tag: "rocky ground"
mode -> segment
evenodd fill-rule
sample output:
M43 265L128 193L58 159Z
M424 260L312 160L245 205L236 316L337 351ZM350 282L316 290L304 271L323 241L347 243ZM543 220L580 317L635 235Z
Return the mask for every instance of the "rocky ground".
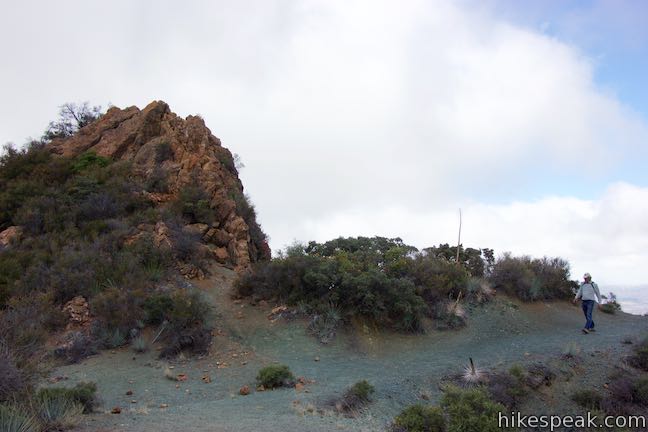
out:
M136 354L128 348L101 353L77 364L53 370L50 378L65 377L58 384L71 385L80 381L96 381L102 403L98 412L84 417L79 431L332 431L336 430L363 431L385 430L395 415L408 404L436 400L440 395L439 382L462 371L471 356L481 368L506 368L515 363L541 362L550 364L560 372L555 385L532 396L522 409L528 411L577 413L581 411L568 397L578 385L602 387L609 372L623 362L631 346L622 342L648 334L648 318L619 313L615 315L596 314L598 333L589 335L580 334L583 319L580 309L567 303L541 303L526 305L500 298L470 312L468 327L458 331L431 331L423 335L378 334L367 327L340 334L330 345L323 346L306 333L304 322L267 319L273 305L252 306L231 299L231 287L235 274L227 269L215 268L210 277L196 283L213 302L217 316L214 343L210 355L192 359L179 358L170 362L158 360L154 349L144 354ZM349 385L365 378L376 387L374 402L354 419L318 410L327 400L340 395ZM273 362L287 363L296 376L304 378L304 384L295 389L255 391L255 377L259 368ZM563 351L577 352L581 360L575 369L562 359ZM187 380L175 381L165 378L165 372L175 375ZM245 397L238 393L246 384L252 392ZM110 413L118 407L120 414Z

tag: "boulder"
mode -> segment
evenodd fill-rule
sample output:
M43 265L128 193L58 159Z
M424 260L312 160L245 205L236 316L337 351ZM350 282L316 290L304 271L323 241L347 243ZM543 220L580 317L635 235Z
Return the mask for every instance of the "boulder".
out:
M8 247L17 242L21 241L23 231L22 227L18 226L11 226L0 232L0 247Z

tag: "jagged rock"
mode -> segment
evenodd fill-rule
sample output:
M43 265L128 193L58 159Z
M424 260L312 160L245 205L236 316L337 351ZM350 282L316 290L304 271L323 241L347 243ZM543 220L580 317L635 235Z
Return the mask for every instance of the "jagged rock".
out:
M86 299L81 296L77 296L65 304L63 308L63 312L68 314L69 320L68 329L78 326L84 327L89 325L91 322L89 305Z
M216 218L211 225L199 224L188 225L187 230L203 236L204 241L228 250L227 258L222 252L215 256L239 270L245 269L253 262L270 258L270 251L266 241L258 236L251 237L250 233L259 231L254 220L242 213L236 203L244 200L243 189L232 155L211 132L199 116L189 116L184 119L171 112L167 104L156 100L143 109L132 107L121 109L114 107L96 121L84 127L71 137L53 140L49 145L49 150L56 154L74 157L86 151L93 151L98 155L117 161L130 161L134 175L145 181L156 175L165 174L167 189L164 193L148 191L143 194L156 205L162 205L176 199L182 189L188 186L198 186L205 191ZM157 246L171 246L167 228L159 221L153 230ZM254 223L255 230L249 229ZM130 241L136 240L137 233Z
M219 247L227 247L231 240L232 240L232 236L226 231L222 229L210 228L203 237L203 240L209 243L211 243Z
M209 229L209 225L201 223L195 223L197 224L192 224L184 226L184 230L190 234L202 237L207 231Z
M178 263L178 268L180 272L185 278L190 279L197 279L201 280L205 279L205 275L203 271L199 268L193 264L189 263Z
M9 247L12 243L20 241L23 231L22 227L18 226L11 226L1 232L0 233L0 247Z
M227 263L230 259L229 253L226 248L218 248L213 251L214 258L215 258L217 262L223 264Z
M245 385L241 387L239 391L239 394L245 396L250 394L250 389L248 385Z

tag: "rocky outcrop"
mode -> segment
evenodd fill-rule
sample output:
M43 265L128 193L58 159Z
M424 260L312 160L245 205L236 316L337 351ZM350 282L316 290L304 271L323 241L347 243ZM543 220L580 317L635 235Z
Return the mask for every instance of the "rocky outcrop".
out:
M112 107L98 120L86 126L69 138L53 140L49 145L51 151L59 155L73 157L89 151L116 161L130 161L134 175L150 182L158 178L163 178L164 190L148 190L144 195L157 205L164 205L177 199L183 188L199 186L206 194L209 207L213 210L214 218L213 223L191 223L185 229L193 234L199 235L210 248L215 259L222 263L241 269L247 268L251 262L269 258L270 250L260 228L245 206L243 188L232 155L211 132L199 116L189 116L184 119L171 112L167 104L156 100L141 110L134 106L124 109ZM160 232L160 226L156 226L155 232L161 240L166 236Z
M67 329L69 330L76 327L86 327L90 325L91 321L89 305L86 299L81 296L77 296L64 305L63 312L68 315L68 324Z
M0 248L4 247L8 247L14 243L19 242L22 236L23 231L22 227L16 226L11 226L6 229L0 232Z

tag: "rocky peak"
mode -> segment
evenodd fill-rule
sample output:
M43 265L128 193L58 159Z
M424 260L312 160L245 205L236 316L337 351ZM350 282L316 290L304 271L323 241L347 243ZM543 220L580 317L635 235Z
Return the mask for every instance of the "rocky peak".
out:
M189 116L184 119L171 112L168 105L161 101L154 101L141 110L134 106L123 109L112 107L96 121L84 127L71 137L53 140L49 145L50 151L63 156L74 157L88 151L115 161L130 161L134 175L147 181L163 174L165 178L165 186L163 191L147 193L148 197L158 205L176 199L183 188L199 186L205 193L217 219L210 225L203 227L203 240L211 249L216 260L240 269L246 268L253 262L270 257L270 250L264 236L250 211L246 211L246 206L240 203L244 200L243 189L232 155L211 132L199 116Z

